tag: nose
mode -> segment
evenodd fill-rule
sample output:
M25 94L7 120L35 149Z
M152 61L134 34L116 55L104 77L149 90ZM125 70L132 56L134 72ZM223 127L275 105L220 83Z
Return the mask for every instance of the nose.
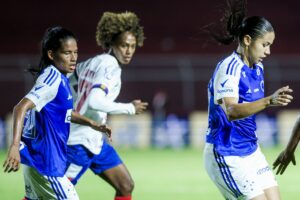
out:
M126 54L128 55L132 55L134 53L135 49L136 48L128 47L126 50Z
M73 61L77 61L78 54L76 53L72 53L71 56L71 60Z
M268 47L265 52L266 55L270 55L271 54L270 47Z

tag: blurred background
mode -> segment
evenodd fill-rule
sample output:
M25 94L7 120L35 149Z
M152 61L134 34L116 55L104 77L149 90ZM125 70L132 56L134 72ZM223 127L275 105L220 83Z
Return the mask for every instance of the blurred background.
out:
M156 0L147 1L137 0L90 0L86 1L54 0L50 1L34 0L19 1L11 0L1 2L0 22L1 26L0 49L0 89L2 94L0 110L0 151L0 160L2 164L5 157L7 146L11 139L11 114L13 107L31 88L34 82L32 77L23 71L30 66L37 65L39 60L40 42L45 30L49 27L58 25L69 29L75 33L79 40L79 61L103 52L95 43L95 31L97 23L104 11L120 12L131 11L137 13L144 28L146 39L142 48L138 49L131 64L124 67L122 76L123 84L118 101L127 103L137 98L149 102L148 112L138 116L112 116L109 121L113 129L113 145L117 147L136 182L135 199L177 199L191 200L209 196L213 199L222 199L219 193L207 176L202 166L201 154L207 123L207 84L218 61L235 50L236 45L222 46L215 43L202 31L203 27L213 22L217 22L222 16L221 10L225 0L174 0L170 1ZM286 108L270 108L259 114L257 118L258 128L257 133L263 147L280 146L272 150L267 150L267 157L271 163L288 140L293 125L300 111L300 67L300 52L299 48L300 40L300 16L299 11L300 1L294 0L279 1L267 0L248 0L248 16L257 15L263 16L270 20L276 30L276 38L271 50L272 55L264 61L265 69L265 94L269 95L282 86L289 85L294 91L294 101ZM99 180L94 176L90 176L77 186L82 199L95 199L93 193L106 199L112 199L113 191L108 185L99 187ZM18 175L1 175L0 184L1 199L21 199L24 192L22 185L22 176L19 171ZM283 186L283 196L287 199L298 199L297 188L297 171L291 169L288 175L278 179ZM18 185L6 184L12 181Z
M31 88L34 82L32 76L23 71L30 66L38 65L41 38L48 27L60 25L73 31L79 39L79 61L103 52L95 43L95 27L103 12L108 11L118 12L129 11L135 12L139 17L144 29L146 39L143 47L137 50L136 54L131 64L123 68L123 86L118 101L127 102L138 99L149 102L149 110L145 115L134 117L118 116L111 119L116 145L141 146L174 147L178 148L191 145L201 146L207 123L207 85L217 62L235 49L237 45L223 46L213 43L208 35L203 33L203 27L213 22L217 22L222 16L222 10L225 0L216 0L160 1L154 0L150 1L92 0L86 2L78 1L38 1L33 0L21 1L12 0L3 2L0 14L1 31L0 60L0 89L2 93L0 112L0 148L5 148L6 142L10 140L10 136L6 134L10 130L9 122L13 107ZM271 145L286 141L286 137L297 114L296 109L300 109L299 93L300 87L299 69L300 57L299 53L300 31L297 26L300 22L298 11L300 4L297 0L287 0L284 4L270 0L252 0L248 2L248 15L262 15L271 21L276 31L276 38L271 50L272 55L264 61L266 96L280 87L287 85L294 89L294 102L284 109L273 108L265 110L258 118L259 133L263 133L261 140L265 145Z

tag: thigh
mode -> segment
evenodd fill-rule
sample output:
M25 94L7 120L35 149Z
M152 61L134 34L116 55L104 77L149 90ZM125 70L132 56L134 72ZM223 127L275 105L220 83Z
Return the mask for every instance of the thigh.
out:
M67 166L65 174L71 181L74 185L78 182L81 177L89 168L93 160L94 155L87 150L84 146L80 145L69 145L67 149Z
M259 181L263 190L267 190L269 188L277 187L278 185L276 178L274 174L265 157L261 151L259 147L256 152L253 154L252 161L256 167L256 174Z
M257 166L256 170L256 174L259 182L262 188L267 199L278 200L280 199L280 194L278 184L275 176L265 157L259 148L258 149L254 154L252 160L253 163Z
M217 187L225 199L230 200L240 199L244 199L245 198L241 198L244 196L240 190L240 187L237 185L236 180L232 175L232 170L229 166L224 164L224 159L221 160L219 155L215 152L214 147L214 145L210 144L206 144L204 150L204 162L205 168L209 176L214 183Z
M101 174L105 171L110 169L115 168L123 163L121 159L113 147L109 144L105 142L104 141L100 154L94 156L94 157L90 166L90 169L96 174Z
M30 199L50 199L48 200L57 199L79 200L79 198L72 183L70 182L66 176L62 177L58 177L48 176L42 175L33 168L26 165L23 165L23 169L24 179L25 183L26 197Z
M254 161L256 158L251 155L242 157L238 156L223 156L217 153L212 144L204 150L205 156L205 167L210 177L217 186L223 195L227 199L252 199L256 197L264 196L264 192L257 174L258 167Z

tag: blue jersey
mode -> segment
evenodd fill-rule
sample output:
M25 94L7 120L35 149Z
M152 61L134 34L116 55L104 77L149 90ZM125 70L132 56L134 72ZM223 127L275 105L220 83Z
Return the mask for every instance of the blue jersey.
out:
M20 150L21 158L21 162L38 170L41 174L51 176L63 176L65 171L67 158L67 141L69 134L72 107L72 97L68 79L53 66L48 66L38 78L34 86L31 90L25 97L32 101L35 105L35 108L27 112L25 117L22 138L23 145Z
M219 62L213 75L208 85L209 115L208 123L209 125L207 133L206 141L215 145L215 147L218 153L225 156L232 155L240 156L249 155L257 149L257 137L255 131L256 131L255 114L245 118L233 121L228 121L226 114L218 103L218 101L225 97L233 97L238 99L238 103L246 103L255 101L264 97L264 76L263 67L262 63L256 64L251 69L242 61L238 55L234 52L229 56L220 62Z

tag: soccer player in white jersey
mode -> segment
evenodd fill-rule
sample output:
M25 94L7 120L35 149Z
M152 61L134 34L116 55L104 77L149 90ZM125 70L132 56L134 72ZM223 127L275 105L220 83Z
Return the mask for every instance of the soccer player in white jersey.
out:
M75 71L70 77L70 82L77 96L74 107L79 113L98 121L106 122L107 114L138 114L144 111L148 104L139 100L134 100L130 103L123 103L115 102L121 88L121 70L124 65L129 64L135 52L137 46L142 47L144 38L143 29L139 24L139 19L135 14L130 12L118 13L105 12L98 23L96 35L97 43L107 52L100 55L98 55L78 64ZM94 173L103 179L113 187L116 191L115 200L131 200L134 184L129 172L112 146L106 141L104 137L98 134L93 129L75 124L71 124L71 128L70 137L68 141L68 168L65 175L75 184L87 169L91 169Z
M273 164L273 169L275 169L277 168L276 174L278 174L282 175L291 161L292 161L293 165L296 165L296 162L294 154L298 144L300 140L300 116L298 116L298 118L294 125L292 132L292 134L288 143L288 144L284 150L280 153L276 159Z
M205 167L209 176L221 192L225 199L230 200L236 199L267 200L276 200L280 199L279 189L273 173L259 147L257 141L256 131L255 114L271 106L285 106L289 104L293 97L289 94L293 91L287 86L279 89L271 95L266 97L264 95L264 70L262 62L264 58L270 55L270 47L273 43L275 36L274 30L269 21L262 17L255 16L249 17L245 17L245 12L246 2L239 0L230 0L223 19L225 31L219 29L220 32L212 26L208 29L214 38L219 42L223 44L229 44L236 40L238 44L237 49L231 54L219 62L210 81L208 87L209 105L208 112L209 110L208 128L204 153Z
M13 116L13 141L9 149L8 154L3 166L6 172L17 171L21 161L23 168L26 194L25 199L34 199L38 200L45 199L66 199L75 200L79 199L73 185L64 174L66 166L67 156L67 142L71 122L89 126L97 131L105 132L109 134L110 130L103 125L72 111L73 105L73 101L71 92L66 74L74 71L76 64L78 51L76 38L72 32L60 27L48 28L42 40L42 52L40 64L38 69L29 69L38 76L35 85L27 95L14 107Z

